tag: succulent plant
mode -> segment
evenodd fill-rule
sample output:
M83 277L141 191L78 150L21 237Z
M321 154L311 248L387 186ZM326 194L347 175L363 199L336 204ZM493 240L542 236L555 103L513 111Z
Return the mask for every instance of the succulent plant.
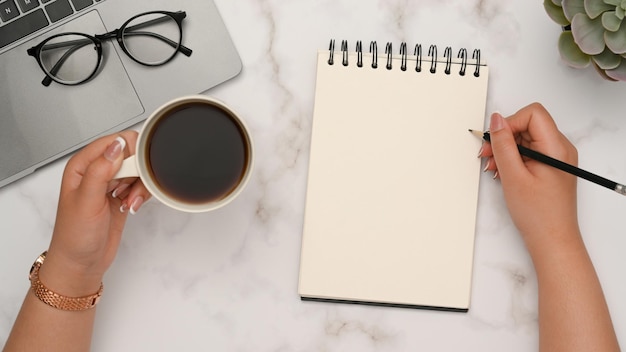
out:
M544 0L544 7L549 17L562 27L563 31L559 37L558 48L562 59L569 65L576 68L584 68L592 64L602 76L610 80L626 81L626 0Z

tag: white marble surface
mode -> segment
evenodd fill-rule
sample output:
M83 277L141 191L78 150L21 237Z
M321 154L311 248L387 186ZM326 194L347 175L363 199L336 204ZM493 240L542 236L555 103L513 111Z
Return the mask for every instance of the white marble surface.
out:
M297 1L275 0L216 0L245 65L239 77L208 92L236 108L252 127L258 152L257 166L249 187L234 203L216 212L198 215L181 214L152 200L129 220L116 262L105 278L105 294L99 306L93 346L94 351L473 351L528 351L537 350L537 284L531 262L505 208L499 183L486 174L481 180L471 309L468 314L404 309L301 302L297 294L298 268L314 87L316 50L327 48L329 38L400 43L480 48L491 69L487 110L508 114L533 101L542 101L553 114L562 130L578 146L581 167L618 181L626 181L626 117L624 111L626 84L604 81L592 70L573 70L562 65L555 46L560 29L545 15L541 1L485 0L360 0L319 0ZM28 286L26 275L35 257L49 244L64 160L0 190L0 346L4 343ZM602 283L621 345L626 346L626 283L623 272L626 267L626 234L620 214L626 211L626 199L583 180L579 184L579 210L584 237Z

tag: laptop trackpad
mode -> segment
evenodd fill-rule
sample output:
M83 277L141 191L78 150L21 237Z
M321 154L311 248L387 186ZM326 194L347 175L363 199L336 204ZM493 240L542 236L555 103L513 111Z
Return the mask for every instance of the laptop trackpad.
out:
M27 49L38 44L50 35L62 32L79 32L91 35L106 33L107 31L97 11L92 11L52 31L36 38L0 56L0 131L0 180L64 154L101 135L128 127L128 121L145 112L118 55L118 49L111 40L103 43L103 59L100 72L91 81L75 86L66 86L53 82L48 88L40 84L45 75L33 57L27 55Z

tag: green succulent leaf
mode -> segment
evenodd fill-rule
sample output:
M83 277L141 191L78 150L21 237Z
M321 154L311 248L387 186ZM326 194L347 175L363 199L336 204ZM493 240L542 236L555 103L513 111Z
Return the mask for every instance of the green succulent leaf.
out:
M615 12L616 17L620 19L621 20L623 20L626 14L626 10L624 8L620 7L616 7Z
M561 7L562 1L563 0L551 0L554 5Z
M626 26L621 26L620 29L614 32L606 31L604 34L604 39L606 42L606 46L613 52L618 54L622 54L626 53Z
M622 60L622 56L612 53L607 47L601 54L593 56L592 59L596 63L598 67L604 70L614 69L618 67Z
M546 12L551 19L558 24L562 26L566 26L570 24L570 21L566 18L562 8L554 4L552 0L544 0L544 8Z
M622 20L615 16L615 12L613 11L608 11L602 14L602 24L605 29L609 31L613 32L617 31L620 27Z
M565 16L568 20L571 23L575 15L580 13L586 15L584 4L584 0L562 0L562 4L563 12Z
M544 8L549 17L555 22L561 26L565 26L570 24L569 20L566 18L561 7L554 4L554 0L544 0Z
M604 3L607 4L611 5L616 7L621 5L621 1L623 0L603 0Z
M596 55L601 53L605 47L605 32L601 18L591 19L585 14L577 13L572 20L572 33L575 41L583 52L590 55ZM621 31L616 32L606 32L609 33L621 33Z
M603 13L610 10L615 10L615 5L611 5L597 0L584 0L584 7L587 14L591 19L595 19Z
M562 59L570 66L576 68L584 68L589 65L591 60L589 55L583 53L575 42L571 31L563 31L560 35L558 42L558 48Z
M622 81L626 81L626 59L622 59L621 64L616 68L611 70L607 70L605 71L606 75L613 79Z

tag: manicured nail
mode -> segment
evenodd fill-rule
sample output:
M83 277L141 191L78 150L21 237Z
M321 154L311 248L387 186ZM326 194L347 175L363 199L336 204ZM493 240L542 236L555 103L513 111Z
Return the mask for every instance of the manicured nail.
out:
M120 156L124 149L126 145L126 141L121 137L117 137L107 148L105 151L104 156L106 159L110 161L114 161Z
M488 159L483 169L483 172L487 172L489 167L489 159Z
M121 213L125 213L128 209L128 205L126 203L122 203L122 204L119 209Z
M497 177L498 179L499 174L498 171L495 171L493 177L494 181Z
M496 112L492 114L490 126L490 131L492 132L496 132L500 130L504 127L504 123L503 118L501 114Z
M120 185L121 181L117 180L115 180L111 182L107 189L107 193L112 191L114 190Z
M135 215L143 203L144 202L144 198L140 196L137 196L133 201L131 206L130 207L130 214L134 215L134 213Z
M477 157L480 158L482 157L483 149L482 145L478 153Z
M115 198L129 187L129 184L123 183L120 185L113 191L112 196L114 198Z

